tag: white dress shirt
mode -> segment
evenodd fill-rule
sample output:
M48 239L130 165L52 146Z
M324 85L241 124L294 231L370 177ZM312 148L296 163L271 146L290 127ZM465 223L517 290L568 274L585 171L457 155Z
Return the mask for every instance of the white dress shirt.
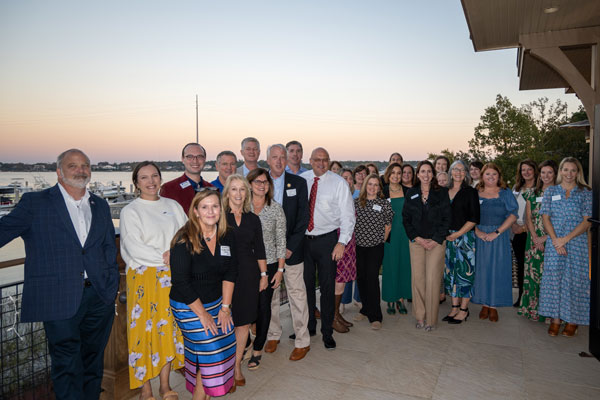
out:
M90 203L90 194L86 189L84 196L79 200L75 200L59 182L59 187L67 208L69 215L82 247L84 246L86 240L90 230L92 215Z
M285 172L278 177L278 178L274 178L271 174L272 181L273 179L274 189L274 195L273 200L274 200L282 206L283 196L285 176Z
M314 229L310 232L307 230L304 234L311 235L321 235L335 230L340 229L340 234L338 242L346 245L351 239L355 224L355 211L352 196L347 183L342 177L328 170L326 173L319 177L318 186L313 219L314 225ZM310 202L310 194L315 176L313 170L311 170L299 175L307 181L308 197Z
M58 185L66 205L67 210L82 247L84 247L86 241L90 230L92 218L92 213L90 203L90 194L86 189L84 196L79 200L75 200L60 183ZM86 271L84 269L84 279L88 278Z

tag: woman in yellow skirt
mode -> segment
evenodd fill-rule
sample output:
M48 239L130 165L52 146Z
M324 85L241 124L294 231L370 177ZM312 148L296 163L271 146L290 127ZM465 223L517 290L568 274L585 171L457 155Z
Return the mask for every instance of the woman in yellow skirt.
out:
M158 195L161 183L161 174L159 169L154 163L146 161L137 165L133 172L133 182L140 194L138 198L123 208L120 219L121 255L127 265L127 292L129 369L130 389L141 388L140 400L153 399L150 380L160 375L160 395L163 399L176 400L179 395L170 388L169 377L171 369L178 369L184 367L184 350L182 336L175 322L170 308L169 295L171 287L171 272L168 263L170 241L179 228L185 224L187 218L181 206L174 200L163 198Z

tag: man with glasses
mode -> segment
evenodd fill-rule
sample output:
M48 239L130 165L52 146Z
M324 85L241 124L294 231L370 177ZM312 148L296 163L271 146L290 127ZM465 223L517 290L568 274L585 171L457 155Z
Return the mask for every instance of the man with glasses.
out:
M212 184L203 180L201 173L204 167L206 159L206 151L199 143L187 143L182 150L182 161L184 165L184 174L180 177L165 183L162 187L160 193L161 196L175 200L179 203L187 214L192 200L196 193L207 187L214 188Z

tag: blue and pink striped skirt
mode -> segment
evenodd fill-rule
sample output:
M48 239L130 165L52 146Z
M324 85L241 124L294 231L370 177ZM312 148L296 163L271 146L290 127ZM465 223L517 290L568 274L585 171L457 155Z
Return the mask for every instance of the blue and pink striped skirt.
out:
M221 326L217 325L219 334L216 336L205 330L196 314L184 303L177 302L171 299L170 302L173 314L183 335L185 358L185 367L186 387L192 394L196 385L196 377L199 370L203 386L206 394L212 397L218 397L227 394L234 383L234 370L236 347L235 335L232 328L228 333L224 333ZM220 298L214 302L203 305L204 307L217 323L217 315L221 307L222 299Z

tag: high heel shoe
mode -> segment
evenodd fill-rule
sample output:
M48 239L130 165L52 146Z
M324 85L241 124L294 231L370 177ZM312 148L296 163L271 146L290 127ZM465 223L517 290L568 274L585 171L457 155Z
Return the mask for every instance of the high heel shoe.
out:
M387 314L392 315L396 314L395 313L394 303L392 302L387 302L387 311L386 309Z
M442 317L442 321L446 322L450 321L453 317L453 316L448 315L443 318ZM460 308L460 305L452 305L451 307L454 309L455 308Z
M457 319L453 317L452 316L448 322L450 324L461 324L463 321L466 322L468 317L470 316L470 312L468 308L465 309L461 308L460 307L460 311L467 312L467 314L464 319Z
M398 310L399 314L403 314L401 315L407 314L407 310L402 301L398 300L397 302L396 300L396 307Z

